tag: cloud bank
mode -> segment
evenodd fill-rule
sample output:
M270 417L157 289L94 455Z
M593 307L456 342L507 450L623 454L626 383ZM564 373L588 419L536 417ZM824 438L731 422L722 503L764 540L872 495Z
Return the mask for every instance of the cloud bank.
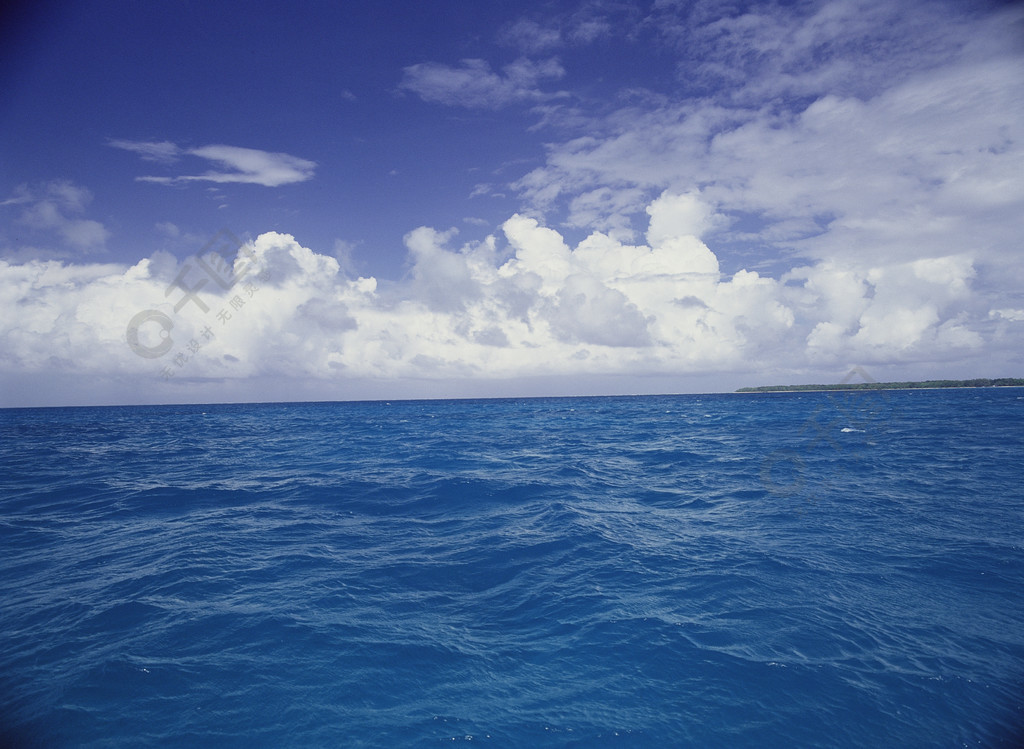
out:
M977 271L970 253L888 263L842 264L830 260L794 269L781 280L746 270L722 275L717 257L700 236L716 219L700 193L664 193L649 204L646 242L629 246L599 231L570 248L560 233L518 213L486 240L454 247L455 230L415 229L406 238L412 272L398 285L345 276L336 259L303 246L290 235L266 232L228 255L208 252L180 263L160 253L129 267L111 264L69 265L58 262L0 263L0 304L10 312L0 324L0 371L11 373L75 372L81 375L129 377L154 392L186 382L239 382L263 377L331 382L515 378L600 375L673 375L727 371L783 371L891 362L928 362L978 353L1000 334L1006 346L1020 343L1020 324L1005 310L977 310L970 302Z

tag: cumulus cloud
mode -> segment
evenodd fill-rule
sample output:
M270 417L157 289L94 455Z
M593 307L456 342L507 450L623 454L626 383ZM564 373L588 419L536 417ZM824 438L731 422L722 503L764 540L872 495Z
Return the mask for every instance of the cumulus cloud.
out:
M401 88L416 94L426 101L469 108L498 109L519 102L535 103L564 96L564 92L544 92L539 87L542 80L561 78L566 72L555 58L538 61L521 58L502 68L501 72L495 72L486 61L479 59L464 59L458 67L432 62L416 64L405 68Z
M154 142L119 140L112 140L109 144L114 147L138 153L144 160L170 164L174 163L184 156L195 156L214 163L220 167L197 175L161 176L139 176L136 180L171 185L192 182L232 183L255 184L272 187L310 180L317 166L315 162L287 154L225 145L211 145L195 148L183 149L170 142Z
M982 317L973 310L969 300L972 279L977 275L970 256L958 255L902 263L894 262L861 270L852 265L840 266L830 261L808 268L795 269L788 277L804 279L803 289L813 301L815 315L821 318L807 337L808 352L813 360L834 360L883 361L902 355L910 358L938 350L968 352L980 350L984 342Z
M11 312L0 321L0 370L10 372L63 370L84 374L135 378L155 389L183 381L241 381L256 378L311 378L321 381L487 379L567 375L663 375L758 367L794 370L824 364L921 360L974 351L985 342L986 322L998 317L1003 336L1019 341L1019 310L974 311L969 303L974 263L965 255L875 265L867 269L824 262L800 268L778 280L745 270L723 276L715 254L698 236L716 219L701 193L664 193L651 202L647 244L630 245L597 231L572 248L561 234L530 217L510 216L499 235L453 247L456 232L420 227L406 236L411 271L401 283L381 285L373 278L350 278L334 258L301 245L290 235L270 232L242 245L233 256L219 259L213 254L180 262L160 254L131 266L50 262L0 263L0 303Z
M723 218L706 234L733 251L825 261L858 258L863 265L973 253L979 267L1014 264L1024 218L1024 123L1018 115L1024 96L1019 30L1024 23L1024 10L1016 6L986 14L948 3L884 3L859 0L759 6L736 14L707 4L660 3L630 35L652 30L676 47L681 90L702 96L651 93L611 111L575 114L556 123L581 135L550 142L545 163L512 183L531 215L542 216L550 223L604 231L625 242L636 238L646 219L644 208L665 189L681 195L698 189Z
M699 186L708 200L737 216L754 216L760 223L756 234L781 249L796 249L816 258L843 257L854 251L880 259L894 252L906 255L951 254L966 246L1009 247L1022 227L1024 192L1024 133L1020 119L1012 115L1023 95L1018 65L1000 61L965 69L957 68L921 75L869 101L829 96L816 100L792 116L781 118L769 112L733 112L684 104L650 113L630 112L608 137L587 137L551 146L546 164L520 179L515 186L533 209L549 215L566 206L571 223L580 223L580 196L596 190L602 199L586 201L584 221L610 226L635 227L639 196L668 188L684 193Z
M602 283L591 274L575 274L568 277L557 292L550 316L552 329L557 337L564 341L615 347L647 347L651 341L646 320L640 310L625 294Z

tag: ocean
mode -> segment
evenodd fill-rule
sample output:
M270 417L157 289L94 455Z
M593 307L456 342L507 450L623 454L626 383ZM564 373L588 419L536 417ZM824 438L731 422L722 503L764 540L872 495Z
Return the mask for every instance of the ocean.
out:
M9 409L0 413L0 744L12 747L413 747L467 742L499 746L601 747L1018 747L1024 731L1024 389L963 390L824 392L579 398Z

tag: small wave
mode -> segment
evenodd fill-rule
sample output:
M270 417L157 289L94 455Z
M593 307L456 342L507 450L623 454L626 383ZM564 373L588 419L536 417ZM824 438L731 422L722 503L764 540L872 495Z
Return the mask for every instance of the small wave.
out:
M457 740L537 747L604 744L761 747L776 730L782 744L847 746L940 744L951 736L988 746L1020 702L1014 674L1024 671L1024 635L1006 623L1023 617L1024 545L1019 533L1019 459L1024 440L1012 395L994 392L917 391L913 416L818 411L826 396L750 400L683 396L665 398L215 406L197 430L194 408L0 410L0 594L5 604L0 622L0 736L37 737L41 746L117 746L182 742L226 745L424 745ZM772 478L802 487L787 496L771 494Z

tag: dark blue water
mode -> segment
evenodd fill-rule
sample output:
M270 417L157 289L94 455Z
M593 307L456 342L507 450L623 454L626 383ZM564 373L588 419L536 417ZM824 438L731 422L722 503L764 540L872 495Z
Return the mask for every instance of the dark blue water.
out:
M145 747L418 746L467 741L498 746L903 747L1014 746L1024 733L1024 389L417 402L0 410L0 714L5 742L14 746Z

